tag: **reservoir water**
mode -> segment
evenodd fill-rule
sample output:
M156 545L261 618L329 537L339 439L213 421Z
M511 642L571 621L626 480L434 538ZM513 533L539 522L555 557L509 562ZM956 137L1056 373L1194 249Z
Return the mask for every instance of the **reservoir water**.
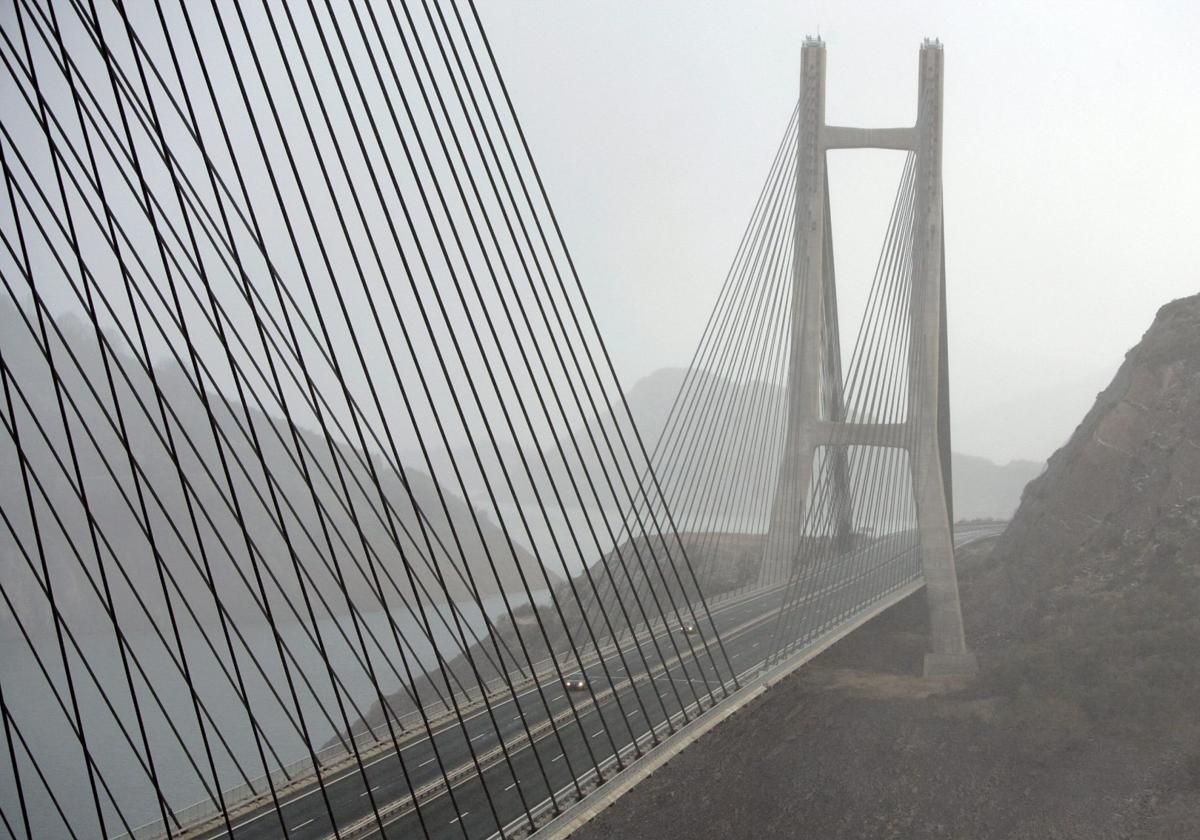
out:
M235 642L236 659L257 717L268 767L302 762L309 757L309 745L319 748L345 728L324 658L298 623L281 625L280 638L296 659L282 665L274 635L265 624L241 626L248 647L262 667L259 672L245 648ZM113 802L132 828L160 819L140 732L116 638L98 633L78 639L95 681L68 642L68 659L90 753L109 790L100 789L109 837L125 831ZM68 714L59 706L39 665L22 638L8 638L0 642L0 685L13 722L48 779L69 822L86 836L100 836L84 755ZM153 684L156 697L133 671L153 768L174 809L208 798L204 783L213 784L190 691L160 640L149 630L129 635L129 644ZM220 664L231 674L234 669L218 628L208 628L220 657L214 657L196 627L182 634L187 661L200 702L212 722L204 721L221 790L262 775L264 768L246 710ZM366 614L360 622L370 661L385 694L399 690L406 673L392 629L413 645L403 651L415 673L435 665L434 645L446 652L458 651L451 630L435 617L430 639L417 615L395 609L391 621L381 612ZM378 699L355 637L350 617L318 620L318 628L341 689L346 716L353 722ZM36 836L66 836L55 808L26 753L18 741L18 769ZM67 710L72 709L62 663L53 635L35 640L42 661ZM13 827L20 824L20 807L6 746L0 776L0 804ZM478 635L486 624L478 604L460 604L460 620ZM505 611L500 595L484 599L483 610L495 617ZM100 682L112 702L115 713L108 708L95 682ZM443 605L442 613L453 628L451 610ZM509 598L513 606L526 599Z

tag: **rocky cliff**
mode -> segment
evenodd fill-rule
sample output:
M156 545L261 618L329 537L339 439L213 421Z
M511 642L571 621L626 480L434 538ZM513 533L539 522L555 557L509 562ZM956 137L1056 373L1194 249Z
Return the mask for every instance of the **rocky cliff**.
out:
M1019 563L1023 589L1038 590L1097 573L1104 577L1116 570L1110 561L1116 554L1135 567L1156 559L1183 558L1200 559L1200 529L1188 527L1189 517L1200 500L1200 294L1164 305L1139 344L1129 351L1110 385L1103 391L1066 444L1052 456L1044 473L1027 486L1015 517L997 549L993 562L999 565L1006 559Z
M1127 531L1143 531L1155 525L1164 510L1184 503L1200 492L1200 294L1164 305L1140 343L1128 352L1112 383L1103 391L1068 442L1050 460L1047 472L1027 487L1019 512L1001 547L1006 553L1035 551L1039 554L1077 550L1100 535L1119 538Z
M1199 294L1165 305L1068 441L1049 461L1045 474L1028 485L1014 519L988 563L978 591L986 594L975 610L976 633L1006 641L1004 653L991 670L991 681L1001 693L1063 697L1088 719L1159 728L1200 727L1194 699L1200 691L1200 298Z

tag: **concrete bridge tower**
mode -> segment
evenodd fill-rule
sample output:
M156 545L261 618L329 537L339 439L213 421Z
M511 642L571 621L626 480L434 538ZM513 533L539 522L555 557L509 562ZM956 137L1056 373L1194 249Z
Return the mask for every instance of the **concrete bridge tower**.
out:
M794 230L794 248L786 430L763 563L764 579L792 574L803 561L800 542L813 483L815 459L829 458L834 543L848 544L853 518L849 481L849 445L899 447L908 450L917 514L922 567L930 613L931 647L924 664L927 676L974 672L976 663L965 644L953 552L942 189L943 50L939 42L926 40L920 50L916 125L896 128L852 128L825 124L825 46L821 40L808 38L802 50ZM828 149L873 148L907 150L915 155L914 217L912 226L907 417L900 423L854 422L845 416L826 158Z

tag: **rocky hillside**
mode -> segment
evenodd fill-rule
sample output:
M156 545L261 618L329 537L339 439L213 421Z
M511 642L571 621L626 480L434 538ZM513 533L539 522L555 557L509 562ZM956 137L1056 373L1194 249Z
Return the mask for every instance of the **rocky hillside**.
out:
M1200 298L1199 294L1164 305L1140 343L1130 351L1109 387L1102 392L1066 445L1052 457L1044 474L1027 487L1018 513L1001 544L998 556L1040 558L1080 554L1086 548L1110 549L1159 525L1166 511L1183 506L1200 493Z
M7 302L0 305L0 349L21 394L14 393L23 450L46 489L48 505L39 500L43 535L59 601L67 614L84 622L104 620L70 544L86 551L88 536L77 496L54 458L68 452L46 362L19 311ZM63 338L50 331L57 367L83 419L68 409L83 473L88 477L89 503L102 532L136 581L155 581L154 560L149 543L108 470L112 470L131 499L134 492L120 439L85 383L90 381L108 405L105 377L92 329L69 315L57 322ZM250 574L207 418L196 390L176 363L163 361L154 375L175 415L171 425L184 474L211 520L201 519L201 537L227 608L242 619L259 617L242 576ZM121 354L114 364L115 376L133 453L163 507L149 501L152 527L166 563L188 591L206 592L205 583L184 549L198 553L177 472L158 436L159 422L151 380L133 357ZM284 507L286 524L303 567L313 574L312 585L326 593L335 611L347 610L327 561L313 495L298 466L287 424L252 405L249 415ZM269 570L291 596L298 591L287 547L272 517L262 469L245 432L246 417L210 393L218 425L224 431L235 491L244 511L248 529ZM405 468L403 478L377 458L374 465L399 527L422 539L410 496L449 546L448 523L457 525L469 557L482 561L483 553L466 501L447 491L444 511L434 481L424 472ZM334 491L334 459L323 435L298 429L320 503L328 512L339 560L352 598L365 612L379 609L378 597L372 595L361 545L342 493ZM380 513L379 498L360 451L342 442L339 454L354 468L343 470L366 540L377 555L384 578L391 577L405 597L411 593L397 548ZM17 542L7 527L0 527L0 582L23 611L22 620L35 632L49 627L49 613ZM11 517L28 552L34 545L12 437L0 432L0 505ZM514 591L519 585L514 562L499 529L482 514L483 539L497 556L510 558L500 565L501 584ZM417 561L412 542L401 534L402 547L414 561L416 579L431 592L441 593L433 569ZM459 599L469 592L459 573L442 563L451 597ZM499 590L489 571L477 568L479 586L486 596ZM131 617L141 615L128 592L120 585L115 596ZM47 524L51 507L65 514L66 533ZM215 621L210 598L196 598L199 613ZM532 570L536 560L519 548L516 561ZM0 619L0 635L17 632L5 616ZM34 418L48 431L49 443L38 434ZM96 444L88 443L83 427L95 436ZM384 586L394 604L399 596Z
M989 562L982 586L989 596L976 615L981 631L1009 643L990 675L997 691L1064 699L1088 720L1111 720L1138 727L1200 726L1195 697L1200 696L1200 298L1199 294L1164 306L1139 344L1128 353L1120 369L1064 447L1051 458L1044 474L1028 486L1018 511Z

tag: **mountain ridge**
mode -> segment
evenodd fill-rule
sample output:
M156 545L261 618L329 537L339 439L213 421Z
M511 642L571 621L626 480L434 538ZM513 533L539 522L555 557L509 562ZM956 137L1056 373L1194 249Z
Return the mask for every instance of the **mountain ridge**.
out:
M296 600L302 588L296 577L304 570L306 584L335 614L383 609L374 578L393 609L423 590L439 601L468 599L472 590L461 568L447 561L440 540L457 556L448 534L452 524L458 530L481 596L520 589L516 565L532 570L536 561L523 546L513 552L485 511L474 510L483 538L475 531L469 504L421 471L405 466L401 477L380 458L302 427L295 430L313 478L311 485L299 467L287 422L251 407L246 415L217 393L207 392L231 471L232 493L221 472L208 416L187 374L173 361L156 363L153 378L173 411L172 434L201 535L197 540L176 466L157 434L154 387L144 368L127 353L110 357L131 451L148 492L149 524L164 563L185 593L210 593L201 562L211 562L213 582L226 606L239 620L262 621L261 595L249 583L253 566L231 501L236 497L273 600ZM76 490L55 461L56 452L70 470L67 442L51 386L50 368L20 313L11 303L0 304L0 327L6 363L28 406L14 393L22 447L50 502L33 490L57 597L67 616L85 627L104 626L104 611L94 609L98 595L83 568L98 572ZM108 567L116 554L131 573L116 593L121 615L146 620L133 591L144 580L156 579L154 551L129 502L137 498L124 445L83 381L90 381L112 417L113 411L92 329L72 313L55 320L61 332L49 331L58 374L79 408L67 410L95 521L112 549L102 548ZM28 628L44 631L51 626L48 612L35 606L45 600L24 556L27 551L37 564L27 504L20 480L3 482L0 501L23 536L19 545L8 528L0 530L0 569ZM0 440L0 468L8 477L20 474L11 434ZM262 466L247 434L253 428L283 516L277 519ZM202 622L217 621L212 595L190 598ZM424 561L423 525L433 536L438 569ZM498 584L482 561L485 546L498 559ZM347 481L348 495L334 490L335 456ZM369 456L391 513L382 505L366 466ZM333 535L335 563L322 533L326 526ZM54 527L51 508L64 515L64 528ZM294 606L275 604L280 615L294 616ZM16 632L10 617L0 622L2 632ZM33 417L46 429L49 440L39 435Z

